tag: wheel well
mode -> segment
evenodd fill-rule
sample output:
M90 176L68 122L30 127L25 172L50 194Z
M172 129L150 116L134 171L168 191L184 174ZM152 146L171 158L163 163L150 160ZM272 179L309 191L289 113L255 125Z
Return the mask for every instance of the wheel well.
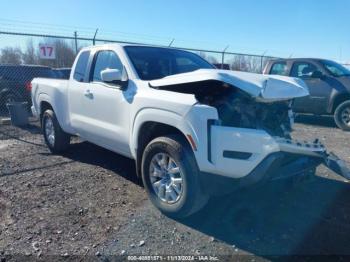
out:
M42 103L41 101L40 108L40 121L41 121L43 113L48 109L52 109L52 107L48 102L44 101Z
M337 107L342 103L347 100L350 100L350 95L348 94L340 94L342 95L338 95L335 99L333 103L332 112L333 113L334 113Z
M151 121L143 124L140 129L138 134L137 149L137 158L136 162L137 168L137 175L140 176L141 174L141 165L142 155L145 148L148 144L149 142L158 137L169 135L178 135L182 137L188 144L190 147L190 144L183 133L178 129L175 127L165 124L157 122L153 122Z

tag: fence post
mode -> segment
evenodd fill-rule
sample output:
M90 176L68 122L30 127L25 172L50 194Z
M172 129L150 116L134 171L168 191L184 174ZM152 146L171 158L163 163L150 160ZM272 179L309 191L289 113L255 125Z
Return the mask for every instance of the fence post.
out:
M77 31L74 32L75 43L76 55L78 52L78 48L77 35Z
M171 46L175 40L174 37L169 44L168 47L172 47Z
M228 44L222 52L222 60L221 69L224 69L224 59L225 53L229 46Z
M93 45L95 45L96 36L98 32L98 28L97 28L94 35L93 40Z
M263 73L263 59L265 55L267 52L267 50L265 50L261 56L261 73Z

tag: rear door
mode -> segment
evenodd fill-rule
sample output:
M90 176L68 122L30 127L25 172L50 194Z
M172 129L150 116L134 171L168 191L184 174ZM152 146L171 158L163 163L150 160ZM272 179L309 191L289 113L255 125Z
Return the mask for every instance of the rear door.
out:
M316 63L309 62L305 61L295 61L291 69L290 76L295 77L301 78L307 85L309 89L310 96L295 99L293 109L297 112L319 114L325 114L326 112L328 102L328 98L332 88L328 83L321 78L316 78L312 76L315 71L322 71Z

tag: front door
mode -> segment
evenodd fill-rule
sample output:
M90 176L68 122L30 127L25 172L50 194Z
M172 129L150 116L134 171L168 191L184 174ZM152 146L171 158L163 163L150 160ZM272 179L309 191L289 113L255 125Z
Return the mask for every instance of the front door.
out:
M316 78L312 76L315 71L321 71L316 65L308 62L295 62L292 67L291 74L292 77L299 77L305 82L308 87L310 95L309 96L295 99L293 108L295 112L307 113L318 114L318 115L325 114L326 112L328 102L328 98L332 88L325 80L325 78Z
M123 88L118 84L104 83L101 78L101 71L108 69L117 69L122 72L124 68L119 58L115 52L110 50L100 50L94 56L88 82L84 84L82 92L83 92L81 107L81 113L84 124L84 128L81 132L87 140L101 146L130 157L129 137L130 119L130 96L131 88Z

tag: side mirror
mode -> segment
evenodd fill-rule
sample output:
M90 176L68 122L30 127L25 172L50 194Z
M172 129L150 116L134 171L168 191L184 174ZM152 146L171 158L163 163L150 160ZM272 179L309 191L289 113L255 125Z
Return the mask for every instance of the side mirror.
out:
M101 71L101 78L103 82L111 83L116 82L122 81L122 72L120 70L116 69L106 69Z
M319 78L320 79L324 77L324 76L322 72L318 70L314 71L311 75L311 78Z

